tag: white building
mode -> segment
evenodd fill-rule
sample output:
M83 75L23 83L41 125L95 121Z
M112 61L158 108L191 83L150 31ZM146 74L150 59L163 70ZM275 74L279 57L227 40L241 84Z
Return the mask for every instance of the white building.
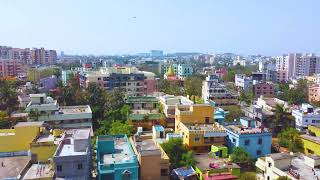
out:
M310 156L306 156L302 154L282 153L274 153L262 158L258 158L256 162L256 166L262 173L257 174L257 178L260 180L275 180L281 176L286 176L293 180L319 180L320 176L320 171L319 167L320 163L320 157L315 155Z
M233 66L239 65L238 64L242 66L246 66L246 60L241 58L240 56L237 56L237 59L233 60Z
M236 74L235 77L235 85L236 87L241 89L242 90L246 91L250 90L250 86L252 89L253 81L251 77L247 77L243 74Z
M295 118L296 129L300 130L301 131L305 131L308 127L308 125L319 125L320 123L320 113L314 110L314 108L312 105L305 103L303 103L300 109L298 109L292 110L292 116L296 117Z
M202 84L202 98L206 101L210 100L214 101L216 106L223 106L234 105L238 104L237 95L231 92L222 84L218 82L218 77L215 75L209 75L206 79Z
M305 76L309 76L311 75L320 73L320 57L315 55L316 54L306 54L304 55L300 53L289 53L291 54L276 57L276 63L277 77L278 81L286 81L292 78L292 77Z
M28 118L29 121L44 121L49 124L55 127L68 129L69 128L80 128L84 127L91 128L92 124L91 120L92 118L92 113L91 109L89 105L75 106L59 106L57 100L53 100L51 97L47 97L46 94L30 94L31 101L27 106L25 110L29 115Z

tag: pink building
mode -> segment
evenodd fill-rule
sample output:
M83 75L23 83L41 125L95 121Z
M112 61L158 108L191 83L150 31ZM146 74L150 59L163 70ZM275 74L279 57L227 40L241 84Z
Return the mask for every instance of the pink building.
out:
M228 69L222 68L215 70L215 74L220 78L222 78L227 75L228 71L226 70Z
M255 84L253 87L253 92L255 97L260 97L262 95L265 97L274 97L275 95L275 89L273 84L272 83L262 82L261 83Z
M145 77L144 82L144 94L147 95L152 95L156 90L156 81L154 73L143 71Z
M308 89L308 99L310 103L313 102L319 102L320 100L320 86L318 85L313 85L315 86L310 86Z
M23 72L22 68L22 64L16 60L8 59L4 60L3 58L1 61L0 59L0 78L10 77L14 77Z

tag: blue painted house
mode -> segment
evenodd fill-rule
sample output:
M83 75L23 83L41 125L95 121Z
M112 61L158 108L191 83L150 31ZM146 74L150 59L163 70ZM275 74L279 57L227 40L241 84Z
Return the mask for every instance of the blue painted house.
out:
M241 147L245 149L253 158L258 158L262 156L264 156L271 153L272 135L272 134L267 128L261 127L256 127L255 124L255 120L246 117L240 119L241 124L237 125L232 125L226 126L227 134L227 145L229 148L229 153L232 153L232 149L235 147Z
M96 147L97 154L96 152L97 170L97 179L100 180L138 180L139 176L139 167L137 158L126 135L107 135L103 136L97 136Z
M215 122L218 122L220 124L224 124L225 118L225 117L229 112L224 110L221 108L216 108L215 112L214 113L214 118Z

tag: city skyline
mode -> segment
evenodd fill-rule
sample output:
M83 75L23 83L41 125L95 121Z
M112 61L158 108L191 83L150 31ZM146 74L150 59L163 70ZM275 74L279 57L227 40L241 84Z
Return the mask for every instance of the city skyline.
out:
M204 1L199 2L171 1L123 1L111 2L97 1L93 3L88 1L59 1L40 3L36 0L26 2L17 0L13 1L5 0L0 3L0 16L4 17L0 31L1 37L0 45L23 48L30 47L42 47L63 51L67 54L91 54L98 55L131 54L147 52L153 49L160 49L166 52L192 52L215 53L231 52L241 54L253 54L276 55L292 52L309 52L320 53L319 46L316 42L320 40L320 36L315 36L320 26L319 16L316 12L320 2L313 0L303 1L290 1L286 0L279 2L274 0L270 1L243 1L239 2L227 1L220 2Z

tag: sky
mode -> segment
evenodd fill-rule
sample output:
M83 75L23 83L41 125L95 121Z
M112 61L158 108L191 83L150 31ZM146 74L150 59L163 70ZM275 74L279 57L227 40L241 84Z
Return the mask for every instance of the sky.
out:
M93 54L97 55L128 54L147 52L153 49L160 49L166 52L192 52L215 53L232 52L242 54L253 54L276 55L291 52L311 52L320 53L320 15L319 10L320 0L46 0L0 0L0 45L4 45L21 48L30 47L42 47L63 51L67 54Z

